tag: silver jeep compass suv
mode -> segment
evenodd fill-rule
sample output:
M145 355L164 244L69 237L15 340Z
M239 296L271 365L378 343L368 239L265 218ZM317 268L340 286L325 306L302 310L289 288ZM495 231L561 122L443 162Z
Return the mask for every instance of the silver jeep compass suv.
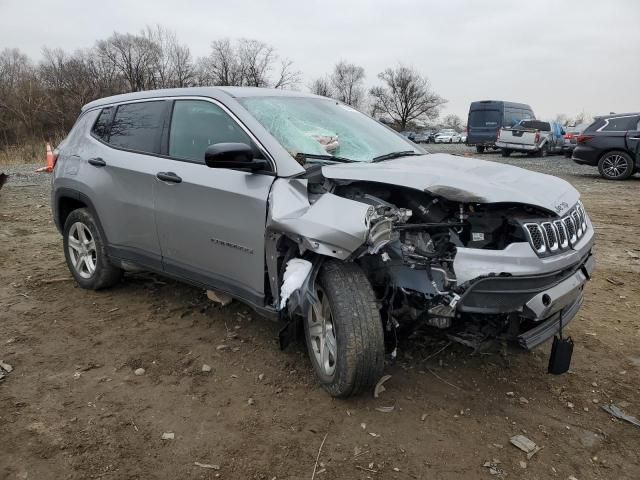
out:
M583 300L582 289L593 268L593 228L574 188L561 179L501 164L445 154L430 154L381 124L340 102L304 93L262 89L221 87L147 91L105 98L86 105L71 132L61 145L53 179L53 214L63 239L67 264L81 288L100 289L116 284L127 270L144 269L235 297L259 312L282 321L281 343L284 347L299 327L303 329L310 358L321 385L333 396L350 396L371 387L382 376L385 352L395 354L395 329L422 326L476 348L486 339L509 339L528 349L543 343L574 317Z

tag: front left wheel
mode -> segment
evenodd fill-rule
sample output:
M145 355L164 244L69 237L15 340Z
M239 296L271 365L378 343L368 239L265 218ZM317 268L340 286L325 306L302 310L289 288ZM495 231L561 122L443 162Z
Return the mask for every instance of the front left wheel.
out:
M323 388L334 397L347 397L358 394L373 387L382 375L384 364L384 335L382 323L371 285L361 268L356 263L344 263L334 260L327 260L322 266L316 281L315 294L316 300L305 320L305 336L309 356L317 377Z
M63 232L63 243L66 262L70 271L81 288L96 290L110 287L118 283L122 275L122 270L111 264L107 256L105 242L101 235L96 222L89 210L82 208L71 212L65 222Z

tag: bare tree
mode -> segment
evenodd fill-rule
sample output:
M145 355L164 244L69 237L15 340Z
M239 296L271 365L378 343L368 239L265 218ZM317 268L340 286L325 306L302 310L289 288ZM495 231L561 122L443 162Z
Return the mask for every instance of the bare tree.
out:
M445 117L442 124L448 128L456 130L457 132L461 132L462 130L462 121L459 116L458 116L454 114L450 114Z
M116 32L106 40L97 41L96 52L98 56L114 65L128 83L130 91L138 91L151 88L155 85L157 80L154 71L161 53L159 45L146 37L129 34L121 34Z
M293 69L293 61L286 59L280 59L273 47L261 41L249 39L241 39L235 44L229 39L212 41L210 54L199 61L198 70L199 83L210 85L245 86L284 88L290 88L299 82L300 72ZM271 75L275 69L275 78Z
M370 93L378 110L387 114L397 123L400 129L404 130L409 122L417 120L436 119L440 109L447 101L438 95L431 89L428 79L418 73L414 68L399 66L394 69L388 68L377 76L385 85L372 88Z
M152 26L147 26L142 33L142 37L146 38L151 44L155 45L156 51L156 55L151 59L152 63L151 68L152 76L152 80L154 88L168 88L189 86L194 79L195 73L190 51L188 47L179 43L174 32L160 25Z
M310 92L314 94L323 96L328 97L333 97L334 93L332 88L330 79L326 77L318 77L311 82L308 87Z
M363 67L343 61L339 61L335 66L331 78L331 84L333 88L333 97L349 105L357 108L361 105L364 99L364 95L365 91L363 85L364 84L365 72Z

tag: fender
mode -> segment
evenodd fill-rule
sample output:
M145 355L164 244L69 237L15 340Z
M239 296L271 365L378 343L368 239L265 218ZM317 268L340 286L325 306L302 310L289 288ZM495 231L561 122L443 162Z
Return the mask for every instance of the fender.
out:
M60 208L60 200L64 198L69 198L83 203L92 215L97 225L101 235L108 247L109 243L108 238L106 235L92 200L86 195L76 190L64 187L61 187L55 190L52 211L53 209L54 222L58 230L62 235L64 227L62 223Z

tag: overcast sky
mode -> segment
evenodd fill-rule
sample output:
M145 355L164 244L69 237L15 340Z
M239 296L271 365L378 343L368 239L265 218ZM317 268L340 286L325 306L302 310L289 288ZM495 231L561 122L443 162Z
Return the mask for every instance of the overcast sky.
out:
M329 71L337 60L344 59L361 65L366 69L368 87L378 82L376 76L384 68L400 63L413 66L429 78L435 91L450 101L444 111L466 117L470 101L485 99L511 100L530 104L538 117L549 119L562 112L571 115L584 111L591 114L640 110L640 0L589 1L585 0L487 1L446 1L390 0L384 1L340 0L224 0L136 0L110 0L102 2L87 0L0 0L0 48L17 47L35 59L39 58L43 46L73 50L92 46L96 39L108 37L112 32L137 32L146 25L159 23L175 31L181 41L189 45L194 57L206 55L211 39L244 37L259 39L276 47L280 55L291 58L305 76L300 88L305 89L310 79Z

